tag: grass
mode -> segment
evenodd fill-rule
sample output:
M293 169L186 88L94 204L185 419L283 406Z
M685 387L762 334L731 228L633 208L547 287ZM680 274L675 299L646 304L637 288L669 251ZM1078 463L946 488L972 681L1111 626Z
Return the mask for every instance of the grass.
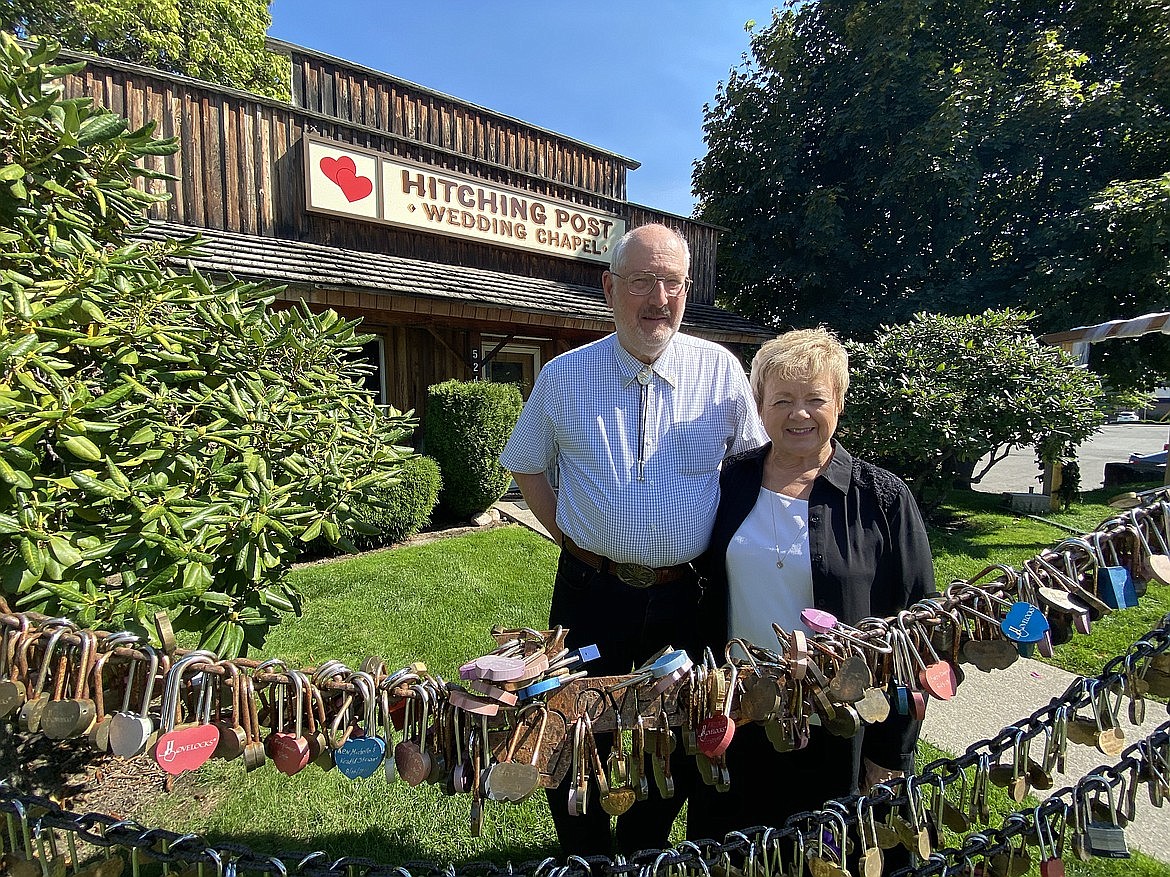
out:
M1076 858L1068 847L1067 837L1063 860L1068 874L1080 877L1166 877L1169 866L1139 852L1131 850L1131 858L1122 860L1094 859L1086 863ZM988 783L988 804L991 816L987 823L973 823L971 831L1000 826L1006 816L1014 812L1036 806L1039 802L1030 796L1021 804L1016 804L1008 795L1006 790ZM924 741L920 741L917 762L919 768L937 759L949 757L947 753ZM957 803L957 789L970 789L975 768L968 768L965 772L967 777L966 785L956 779L956 785L948 786L947 799ZM963 837L943 826L941 842L944 847L957 848L963 846ZM1038 875L1038 851L1034 848L1030 851L1033 863L1027 874L1031 877ZM1057 788L1063 787L1058 777Z
M421 658L437 673L451 679L460 663L492 646L488 633L492 624L544 626L557 555L551 543L520 528L509 527L408 547L300 567L291 574L307 598L304 617L285 619L270 635L262 656L283 658L295 666L313 666L330 657L355 665L369 655L379 655L393 668ZM211 762L179 784L175 793L149 805L137 817L150 825L202 834L216 841L237 841L266 852L321 849L333 856L364 856L384 862L464 862L481 859L516 863L558 854L555 835L541 795L520 806L487 803L482 837L473 838L468 831L469 797L446 798L433 786L386 785L380 773L367 780L349 781L335 771L324 773L312 766L291 779L268 767L247 775L237 762ZM975 575L995 561L1016 564L1064 536L1059 528L1004 513L996 496L964 493L948 507L949 521L931 532L939 584ZM1170 588L1152 586L1139 609L1116 613L1093 627L1093 633L1058 649L1054 662L1077 672L1095 673L1170 610ZM1123 862L1069 863L1069 873L1103 875L1165 875L1167 866L1137 856ZM1113 514L1101 495L1090 495L1089 502L1051 519L1088 530ZM922 759L929 761L942 755L924 744ZM999 813L1010 812L1011 802L1000 792ZM681 821L671 839L682 840Z
M1000 497L994 494L964 493L945 508L948 520L945 525L929 527L939 589L955 579L968 579L978 575L994 562L1018 567L1022 561L1057 543L1067 535L1064 530L1035 520L1005 512ZM1153 628L1170 610L1170 585L1151 583L1136 608L1114 612L1094 623L1091 636L1076 636L1069 642L1057 647L1053 658L1036 658L1079 675L1097 675L1109 659L1125 652L1135 640ZM1117 489L1102 489L1085 494L1084 502L1075 505L1067 512L1053 512L1042 517L1086 533L1118 513L1106 504L1108 499L1121 491ZM1156 486L1151 484L1132 486L1137 489Z

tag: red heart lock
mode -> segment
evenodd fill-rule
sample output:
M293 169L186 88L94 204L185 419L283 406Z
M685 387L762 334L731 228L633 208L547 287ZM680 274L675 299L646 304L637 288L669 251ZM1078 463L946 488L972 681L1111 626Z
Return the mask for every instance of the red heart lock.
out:
M336 183L338 170L345 169L356 175L356 165L353 159L347 155L340 158L325 157L320 160L319 166L321 170L327 178Z
M280 732L273 734L268 738L268 753L278 770L286 775L291 776L297 773L307 765L310 759L308 739L293 734Z
M358 175L346 168L337 168L335 183L341 188L348 201L353 202L361 200L370 195L373 189L373 182L367 177Z
M154 758L163 770L172 775L177 775L186 770L194 770L201 766L212 756L219 742L219 729L214 725L202 724L172 731L160 737L157 742L153 754Z
M714 758L723 754L727 749L735 733L735 723L728 717L724 715L716 715L705 718L700 724L697 734L697 742L699 750L709 758Z

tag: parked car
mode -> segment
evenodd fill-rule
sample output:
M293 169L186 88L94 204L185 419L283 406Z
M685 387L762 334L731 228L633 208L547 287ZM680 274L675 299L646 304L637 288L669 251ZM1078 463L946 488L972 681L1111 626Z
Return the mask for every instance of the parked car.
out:
M1143 455L1135 453L1130 455L1129 460L1130 463L1137 463L1155 465L1165 465L1167 461L1167 450Z
M1117 411L1114 416L1114 423L1135 423L1140 422L1140 418L1136 412L1132 411Z

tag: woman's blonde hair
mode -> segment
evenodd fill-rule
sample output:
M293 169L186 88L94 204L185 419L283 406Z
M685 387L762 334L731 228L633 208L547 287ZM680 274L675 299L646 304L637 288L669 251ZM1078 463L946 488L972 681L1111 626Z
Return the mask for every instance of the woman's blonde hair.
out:
M819 375L826 375L832 383L838 406L842 407L849 384L848 355L843 345L834 333L822 327L787 332L764 344L753 358L750 383L757 405L761 404L767 379L773 376L789 381L808 381Z

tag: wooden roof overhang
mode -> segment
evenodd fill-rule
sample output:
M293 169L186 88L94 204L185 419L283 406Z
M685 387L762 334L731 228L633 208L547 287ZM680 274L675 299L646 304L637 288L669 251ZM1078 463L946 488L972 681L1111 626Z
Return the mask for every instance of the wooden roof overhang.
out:
M613 330L612 316L600 288L303 242L157 222L153 222L139 235L145 239L203 237L202 251L188 262L200 271L287 285L282 298L353 311L377 323L392 315L395 323L433 323L440 317L446 325L464 325L487 331L525 327L598 337ZM724 344L760 344L776 334L722 308L689 301L682 326L688 333Z

